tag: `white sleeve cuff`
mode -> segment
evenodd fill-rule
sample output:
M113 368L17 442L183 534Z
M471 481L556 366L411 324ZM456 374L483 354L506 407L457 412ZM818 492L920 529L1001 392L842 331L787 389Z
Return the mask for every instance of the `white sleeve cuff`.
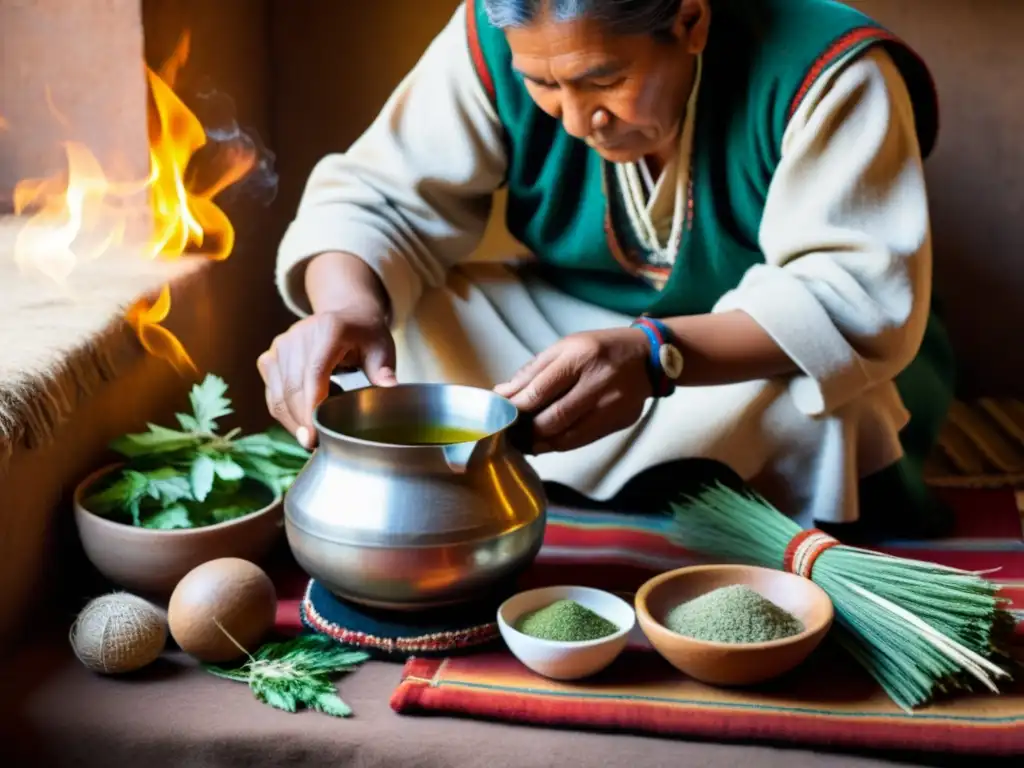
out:
M395 230L384 232L381 227L382 220L371 213L354 205L339 204L304 210L287 230L279 248L276 279L279 290L288 308L298 316L309 315L312 310L304 285L305 271L310 259L325 252L340 252L353 255L364 261L379 277L389 297L392 322L397 325L403 322L413 310L422 286L420 279L413 268L402 254L410 245L394 241Z
M837 328L826 310L801 279L786 273L782 268L766 265L757 265L749 270L738 288L724 295L715 306L714 312L740 310L752 317L773 339L805 375L796 375L790 382L790 392L797 407L808 416L822 415L848 401L852 393L860 393L869 383L870 376L861 364L860 358Z

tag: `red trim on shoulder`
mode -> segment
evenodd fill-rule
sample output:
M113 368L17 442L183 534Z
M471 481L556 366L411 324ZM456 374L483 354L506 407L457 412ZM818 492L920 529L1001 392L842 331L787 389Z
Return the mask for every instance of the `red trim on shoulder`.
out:
M885 30L874 26L854 28L843 35L830 45L814 63L802 83L790 106L788 116L791 119L810 90L821 75L830 65L857 46L867 41L875 40L880 41L898 41L898 38Z
M899 37L884 29L874 26L857 27L839 38L815 61L790 105L788 117L791 119L816 81L827 68L855 47L872 42L897 43L921 69L929 82L930 104L915 104L915 114L932 125L932 135L928 141L922 141L922 155L927 158L934 148L940 127L939 103L934 81L925 62L916 52Z
M479 39L476 12L477 0L466 0L466 20L467 42L473 65L481 84L492 103L496 97L496 92L494 82L487 65Z

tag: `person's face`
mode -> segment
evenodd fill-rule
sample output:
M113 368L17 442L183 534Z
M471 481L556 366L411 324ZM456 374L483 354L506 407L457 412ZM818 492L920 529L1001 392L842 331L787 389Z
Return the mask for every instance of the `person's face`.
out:
M684 0L669 40L656 40L648 35L616 35L589 20L557 21L543 13L527 27L506 29L506 36L512 52L512 67L523 76L528 93L543 111L561 121L567 133L585 141L606 160L619 163L671 151L678 134L694 79L697 54L704 48L710 14L706 0Z

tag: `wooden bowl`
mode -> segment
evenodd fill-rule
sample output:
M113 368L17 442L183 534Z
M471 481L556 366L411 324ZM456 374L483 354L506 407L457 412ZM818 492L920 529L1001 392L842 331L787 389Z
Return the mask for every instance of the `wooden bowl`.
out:
M283 521L281 497L267 490L272 499L268 505L245 516L214 525L191 529L163 530L141 528L107 519L88 510L82 502L89 488L103 476L121 466L114 463L95 472L80 483L74 492L74 516L80 539L87 558L106 579L123 589L165 604L178 582L196 566L217 558L234 557L258 563L266 557L282 533Z
M753 685L782 675L802 663L824 639L833 621L833 605L827 593L808 579L782 571L743 565L702 565L683 568L664 573L646 582L635 595L637 621L656 650L672 665L689 676L702 682L722 686ZM677 605L719 588L731 585L746 585L799 619L805 627L803 632L783 639L760 643L725 643L700 640L678 634L665 627L665 616Z

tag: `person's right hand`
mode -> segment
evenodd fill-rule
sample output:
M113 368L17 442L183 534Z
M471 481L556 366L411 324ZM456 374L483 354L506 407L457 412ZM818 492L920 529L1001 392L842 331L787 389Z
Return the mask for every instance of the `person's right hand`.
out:
M340 365L361 367L374 386L391 386L397 383L395 375L395 345L384 316L373 312L349 310L317 312L298 321L274 340L270 348L259 357L257 365L265 384L267 404L271 414L308 450L315 444L315 432L312 422L313 411L328 394L330 375Z

